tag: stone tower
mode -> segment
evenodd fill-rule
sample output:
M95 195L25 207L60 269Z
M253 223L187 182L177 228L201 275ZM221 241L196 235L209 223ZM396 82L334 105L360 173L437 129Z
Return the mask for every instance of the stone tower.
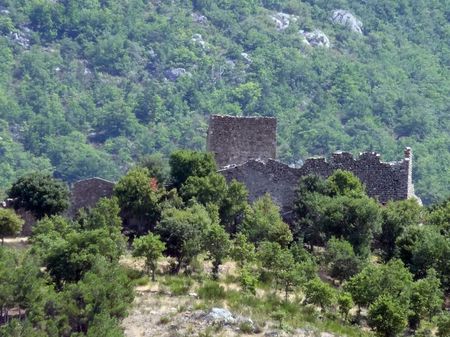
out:
M277 123L276 118L264 117L240 117L212 115L210 119L207 137L207 150L214 154L217 164L221 168L231 165L242 164L252 159L256 159L264 161L276 158L276 139Z

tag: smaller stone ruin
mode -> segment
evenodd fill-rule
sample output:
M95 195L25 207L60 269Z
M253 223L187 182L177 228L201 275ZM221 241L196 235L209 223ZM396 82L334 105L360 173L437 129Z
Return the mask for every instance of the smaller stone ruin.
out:
M115 188L115 183L98 177L86 179L74 183L71 189L71 194L70 207L67 213L68 217L75 217L79 209L84 208L90 208L94 207L97 202L102 198L109 198L113 196L114 186Z

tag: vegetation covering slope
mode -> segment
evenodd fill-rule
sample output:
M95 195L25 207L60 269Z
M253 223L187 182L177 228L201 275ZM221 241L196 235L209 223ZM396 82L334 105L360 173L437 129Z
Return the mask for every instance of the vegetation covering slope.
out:
M357 1L353 0L195 0L191 1L107 0L0 0L0 188L5 189L18 177L31 170L48 171L69 182L91 176L116 179L142 156L158 152L166 155L178 147L204 149L207 118L211 113L276 116L279 120L279 155L284 162L298 163L309 155L328 154L337 149L354 151L372 150L382 153L386 160L400 159L404 146L412 146L416 155L415 175L418 194L428 203L444 198L450 184L450 70L450 8L448 0ZM363 25L362 34L331 20L333 10L346 9L360 19ZM330 47L310 47L300 31L311 32L320 29L329 39ZM278 27L272 16L279 12L291 14L288 27Z

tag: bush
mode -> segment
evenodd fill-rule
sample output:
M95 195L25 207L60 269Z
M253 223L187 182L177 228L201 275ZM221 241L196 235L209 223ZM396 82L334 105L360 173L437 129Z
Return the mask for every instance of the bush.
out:
M166 277L164 281L163 280L163 285L167 286L168 287L171 294L175 296L179 296L184 295L188 293L191 287L193 282L190 278L184 277Z
M219 284L218 282L212 281L206 281L204 285L198 289L198 294L201 299L208 300L218 300L223 299L226 297L226 293L224 287Z

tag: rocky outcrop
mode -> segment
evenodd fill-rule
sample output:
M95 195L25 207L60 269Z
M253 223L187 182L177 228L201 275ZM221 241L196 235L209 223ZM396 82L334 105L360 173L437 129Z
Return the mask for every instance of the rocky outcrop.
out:
M203 25L208 23L208 21L207 17L201 14L197 13L192 13L191 15L194 22L198 23Z
M313 47L320 47L329 48L330 46L330 41L328 37L325 33L318 29L315 29L314 31L308 32L302 30L298 33L303 37L303 42L307 45Z
M194 34L191 39L194 43L199 45L203 48L207 47L206 46L206 42L203 39L202 35L200 34Z
M363 35L363 25L362 21L357 18L350 12L346 10L340 9L333 11L333 13L331 19L333 23L341 25L347 27L352 31L359 34Z
M173 81L175 81L179 79L180 77L189 76L191 75L186 69L182 68L173 68L165 71L165 76L168 80Z
M276 28L278 31L282 31L286 29L290 26L291 22L297 22L299 18L296 16L285 13L279 12L279 13L272 15L271 18L275 24Z

